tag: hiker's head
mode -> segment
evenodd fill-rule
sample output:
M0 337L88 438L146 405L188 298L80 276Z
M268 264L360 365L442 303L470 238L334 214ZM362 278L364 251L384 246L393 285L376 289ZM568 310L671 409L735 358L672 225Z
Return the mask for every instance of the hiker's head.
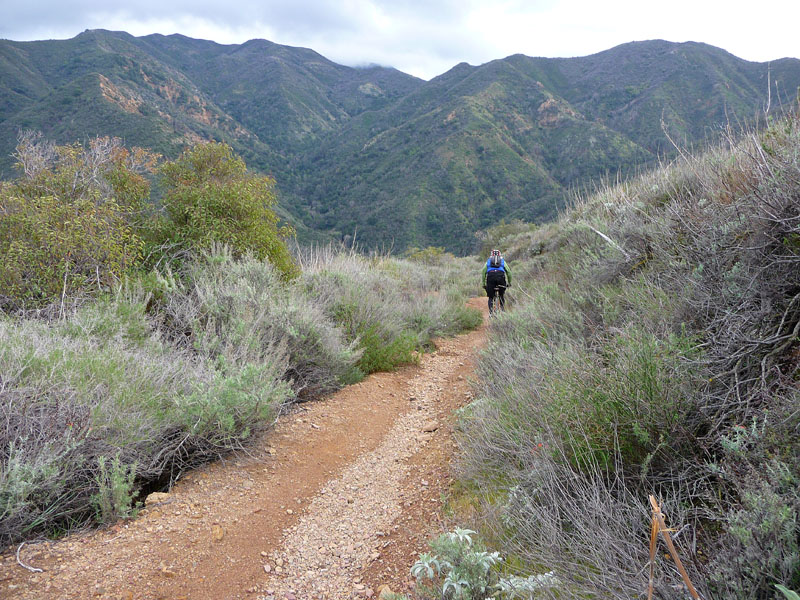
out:
M493 249L491 252L491 256L500 256L501 254L499 250L497 249Z

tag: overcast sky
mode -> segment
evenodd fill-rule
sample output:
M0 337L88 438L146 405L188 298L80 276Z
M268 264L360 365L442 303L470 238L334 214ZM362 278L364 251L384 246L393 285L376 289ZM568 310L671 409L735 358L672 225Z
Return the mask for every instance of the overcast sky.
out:
M776 0L760 2L733 0L674 0L657 4L641 0L361 0L113 0L0 0L0 38L20 41L71 38L86 29L100 28L126 31L134 35L178 33L221 43L240 43L258 37L282 44L312 48L335 62L348 65L382 64L429 80L462 61L476 65L517 53L550 57L583 56L634 40L661 39L678 42L699 41L721 47L744 59L761 62L789 56L800 57L800 0Z

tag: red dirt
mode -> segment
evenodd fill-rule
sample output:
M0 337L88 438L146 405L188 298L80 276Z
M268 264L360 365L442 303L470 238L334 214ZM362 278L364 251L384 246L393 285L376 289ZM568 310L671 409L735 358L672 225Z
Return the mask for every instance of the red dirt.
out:
M486 341L484 326L474 332L437 342L437 352L423 356L420 365L374 375L319 402L299 405L254 443L250 455L239 455L194 471L178 482L164 502L144 508L139 517L98 531L74 534L62 540L25 544L20 557L24 563L44 570L34 574L17 565L16 546L0 555L0 597L29 600L46 598L128 600L327 598L376 597L379 585L388 584L394 592L409 593L412 581L408 571L419 553L427 550L427 541L442 530L441 507L450 487L453 411L469 401L475 351ZM484 299L472 299L470 305L486 311ZM423 432L435 423L436 431Z

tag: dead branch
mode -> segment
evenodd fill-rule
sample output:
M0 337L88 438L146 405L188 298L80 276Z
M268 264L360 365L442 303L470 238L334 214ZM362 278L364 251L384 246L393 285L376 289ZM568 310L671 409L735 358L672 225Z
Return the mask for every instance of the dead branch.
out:
M32 567L23 563L20 558L20 553L22 548L27 542L22 542L18 548L16 552L16 559L18 564L29 571L35 573L39 573L43 572L43 569Z
M630 260L630 255L616 242L608 236L587 223L584 223L584 225L598 235L605 241L614 248L621 252L625 256L626 260Z
M650 584L651 586L648 592L648 599L652 598L653 572L653 565L655 557L655 535L660 532L669 551L684 581L691 596L696 600L700 600L700 596L694 587L682 563L675 547L673 543L659 506L655 498L651 494L649 498L653 511L653 519L651 531L650 551L651 573Z

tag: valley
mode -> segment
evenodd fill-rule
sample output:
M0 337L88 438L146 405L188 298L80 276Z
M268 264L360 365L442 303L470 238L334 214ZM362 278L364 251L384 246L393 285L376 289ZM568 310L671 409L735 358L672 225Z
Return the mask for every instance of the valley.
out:
M676 154L666 134L682 147L697 147L714 140L728 127L735 129L763 116L769 91L773 110L790 105L800 84L800 61L792 58L753 64L705 43L632 42L590 56L558 59L514 55L478 66L462 63L427 82L387 67L352 68L336 64L313 51L255 39L240 45L224 45L179 35L134 37L123 32L89 30L70 40L27 42L0 41L0 177L11 178L17 132L33 128L58 143L71 143L99 135L121 137L126 145L146 147L172 159L185 147L206 140L226 141L254 170L273 175L278 183L281 217L296 228L300 242L356 240L366 248L402 250L435 245L462 255L474 252L484 229L498 222L518 219L539 223L553 219L576 191L593 186L599 179L623 177L641 171Z

